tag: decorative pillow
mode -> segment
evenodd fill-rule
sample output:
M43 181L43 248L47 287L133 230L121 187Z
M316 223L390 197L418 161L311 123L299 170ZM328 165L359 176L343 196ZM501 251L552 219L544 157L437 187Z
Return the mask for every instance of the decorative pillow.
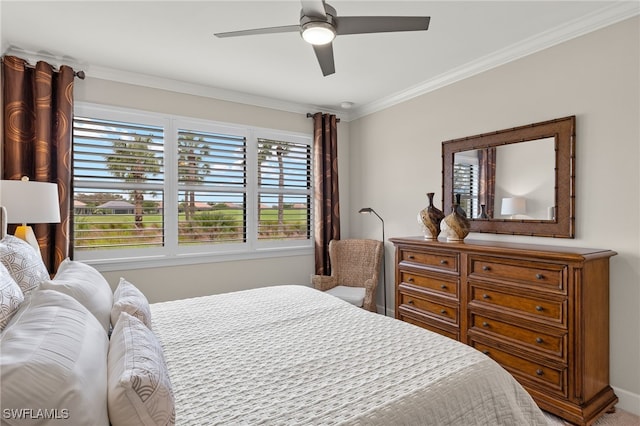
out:
M40 284L41 288L55 290L66 294L74 298L84 306L93 314L103 327L108 334L110 325L110 314L113 303L113 293L108 283L102 275L95 269L91 266L81 262L73 261L67 258L61 263L53 280L45 280Z
M119 283L114 293L113 304L111 311L111 325L115 327L121 312L126 312L142 321L147 327L151 329L151 313L148 301L142 292L131 283L121 277Z
M113 426L163 425L175 425L175 403L169 376L161 345L152 331L137 318L122 311L111 336L108 357L108 408L110 421Z
M6 235L0 242L0 262L4 265L21 289L25 294L37 287L42 281L49 278L49 274L38 252L26 242L18 238L11 235Z
M68 422L79 425L109 425L107 405L107 365L108 339L102 327L91 313L78 302L69 296L55 291L36 289L23 303L0 336L0 406L5 410L33 409L34 417L39 410L49 410L49 416L62 419L60 423ZM3 417L2 424L35 424L24 419L14 422ZM39 425L44 420L38 420Z
M6 325L18 309L20 305L24 300L24 296L21 289L3 265L4 264L0 263L0 331L3 330Z

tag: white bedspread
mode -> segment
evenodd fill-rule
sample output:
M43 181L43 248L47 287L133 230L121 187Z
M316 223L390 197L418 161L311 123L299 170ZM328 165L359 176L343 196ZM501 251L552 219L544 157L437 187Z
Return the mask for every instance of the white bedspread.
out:
M545 417L522 387L504 370L489 358L470 347L404 322L362 310L333 297L304 286L278 286L212 296L152 304L153 329L163 345L176 400L176 422L180 425L248 424L291 425L323 424L388 425L547 425Z

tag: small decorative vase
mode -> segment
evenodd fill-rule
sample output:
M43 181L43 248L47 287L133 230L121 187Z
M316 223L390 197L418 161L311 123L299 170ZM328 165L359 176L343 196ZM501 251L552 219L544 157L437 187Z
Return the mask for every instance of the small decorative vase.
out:
M429 203L427 207L419 212L418 217L418 221L422 228L425 240L433 240L437 239L440 232L440 224L445 216L444 213L433 205L433 200L434 192L426 193Z
M486 212L486 206L485 204L481 204L481 211L479 217L478 215L478 219L487 219L489 218Z
M469 234L470 228L469 220L464 216L458 213L458 204L452 206L452 212L443 219L441 223L441 236L445 237L448 242L458 242L463 240Z
M467 216L466 212L465 211L461 206L461 195L460 193L455 194L456 203L455 201L457 213L466 218Z

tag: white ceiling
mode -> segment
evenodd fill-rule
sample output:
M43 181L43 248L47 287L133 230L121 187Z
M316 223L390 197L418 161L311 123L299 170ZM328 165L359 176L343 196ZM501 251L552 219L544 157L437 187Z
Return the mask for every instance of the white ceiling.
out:
M2 51L32 60L43 58L58 64L64 63L85 71L88 76L148 85L295 111L316 108L337 112L347 119L362 115L632 16L638 14L639 1L372 1L328 0L340 16L371 15L431 16L429 31L339 36L334 42L336 74L323 77L312 49L296 32L220 39L212 35L217 32L297 24L301 7L299 1L82 1L2 1L0 5ZM353 109L343 110L340 105L344 101L353 102Z

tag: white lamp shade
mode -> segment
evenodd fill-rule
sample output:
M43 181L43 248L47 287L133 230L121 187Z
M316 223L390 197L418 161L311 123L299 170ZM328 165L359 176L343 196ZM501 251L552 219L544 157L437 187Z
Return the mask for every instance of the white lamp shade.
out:
M501 215L511 215L526 214L526 202L525 198L519 197L513 197L511 198L503 198L502 201L501 211Z
M60 223L60 214L57 184L24 180L2 180L0 183L0 204L6 208L7 214L7 223L16 224Z

